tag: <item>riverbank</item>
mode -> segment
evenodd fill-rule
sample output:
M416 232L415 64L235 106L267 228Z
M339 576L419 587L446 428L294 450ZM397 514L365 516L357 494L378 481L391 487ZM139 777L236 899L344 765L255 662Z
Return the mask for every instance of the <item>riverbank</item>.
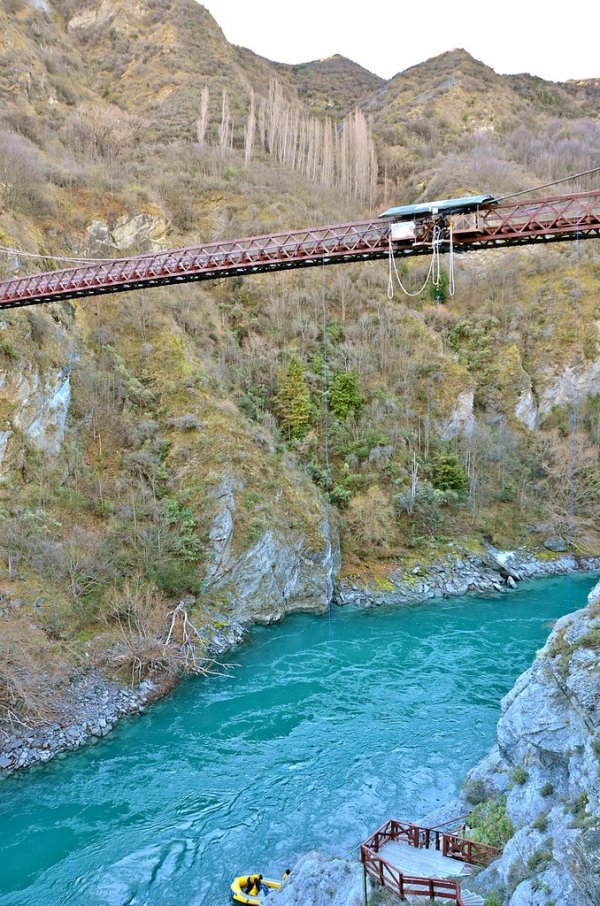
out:
M399 567L391 572L387 582L356 584L344 579L335 584L334 603L339 606L352 605L366 607L382 605L401 605L468 594L492 594L508 592L521 581L534 578L564 575L571 571L600 571L600 557L578 558L565 554L552 559L541 559L527 551L501 551L490 548L482 555L477 555L454 543L450 552L441 559L404 570ZM50 760L105 737L122 717L142 714L150 703L166 695L174 685L173 677L158 677L144 681L136 688L120 684L96 671L75 677L68 687L58 691L56 698L56 715L52 721L38 726L19 726L2 729L0 743L0 777ZM240 644L252 624L226 618L220 614L220 620L205 635L210 655L216 659Z

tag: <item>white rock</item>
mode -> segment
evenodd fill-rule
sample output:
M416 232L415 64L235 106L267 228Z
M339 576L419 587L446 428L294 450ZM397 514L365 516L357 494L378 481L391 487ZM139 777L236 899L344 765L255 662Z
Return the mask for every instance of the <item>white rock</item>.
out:
M474 394L474 390L465 390L458 394L454 410L442 429L441 434L443 440L451 440L461 434L468 436L472 434L475 422L473 410Z
M538 412L538 408L534 397L531 388L527 388L521 392L515 407L515 417L525 425L531 431L535 430L537 426Z
M53 454L58 454L64 437L66 420L71 396L70 369L52 369L42 381L38 372L32 369L19 375L15 381L17 408L13 415L13 425L22 431L37 449Z
M600 392L600 360L586 364L578 369L565 366L561 374L557 376L550 371L546 372L545 378L547 382L545 389L538 392L539 406L539 416L549 414L553 407L571 405L574 400L581 401Z

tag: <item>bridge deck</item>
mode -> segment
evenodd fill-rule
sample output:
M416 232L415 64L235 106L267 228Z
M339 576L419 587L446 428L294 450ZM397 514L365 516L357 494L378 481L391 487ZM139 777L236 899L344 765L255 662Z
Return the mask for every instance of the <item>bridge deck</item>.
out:
M445 856L440 852L434 849L417 848L400 841L391 841L383 846L379 851L379 855L398 869L405 875L444 878L467 876L472 868L466 864Z

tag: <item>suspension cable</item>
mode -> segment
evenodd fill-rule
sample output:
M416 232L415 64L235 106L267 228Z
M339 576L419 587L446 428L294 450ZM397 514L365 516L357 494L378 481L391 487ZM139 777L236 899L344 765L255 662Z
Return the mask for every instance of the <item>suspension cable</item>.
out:
M495 197L494 201L499 202L524 195L560 184L572 180L585 176L600 172L600 166L575 174L561 178L545 184L533 187L513 193L508 194L503 196Z
M29 252L11 247L4 246L0 245L0 252L13 255L20 257L26 257L41 260L47 260L74 263L90 264L95 263L108 263L121 259L107 258L86 258L70 257L54 255Z

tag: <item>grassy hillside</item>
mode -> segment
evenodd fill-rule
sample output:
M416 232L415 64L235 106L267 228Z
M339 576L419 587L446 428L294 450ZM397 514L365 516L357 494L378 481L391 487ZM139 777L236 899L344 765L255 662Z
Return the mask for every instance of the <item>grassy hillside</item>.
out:
M197 598L192 612L199 627L222 618L230 603L205 583L215 553L214 526L225 482L236 489L232 548L237 557L272 530L309 554L322 548L324 466L322 409L324 386L330 386L332 499L341 534L344 571L383 573L402 557L443 546L449 539L540 547L547 535L568 534L574 500L576 550L598 551L599 468L600 310L596 288L600 259L595 243L475 254L458 260L458 292L439 303L428 290L419 300L387 297L387 265L381 262L160 290L5 314L0 324L0 504L3 530L0 587L10 664L23 649L44 652L41 669L62 672L65 664L110 663L116 639L158 631L143 624L148 599L163 616L186 593ZM0 12L0 243L42 254L117 255L158 247L368 216L356 198L282 163L264 147L245 157L245 129L251 94L266 99L276 77L292 110L338 122L358 104L370 119L380 161L375 206L479 191L508 192L592 166L599 136L596 82L557 85L527 76L500 76L462 51L451 51L384 82L340 56L289 68L229 45L209 13L191 0L94 0L39 3L11 0ZM51 264L11 253L0 257L2 274L23 272ZM323 364L322 287L327 297L329 362ZM197 142L204 87L210 95L205 140ZM228 92L230 139L221 139L223 88ZM427 265L416 261L405 269L408 283L417 286ZM573 399L577 399L577 444L572 443Z

